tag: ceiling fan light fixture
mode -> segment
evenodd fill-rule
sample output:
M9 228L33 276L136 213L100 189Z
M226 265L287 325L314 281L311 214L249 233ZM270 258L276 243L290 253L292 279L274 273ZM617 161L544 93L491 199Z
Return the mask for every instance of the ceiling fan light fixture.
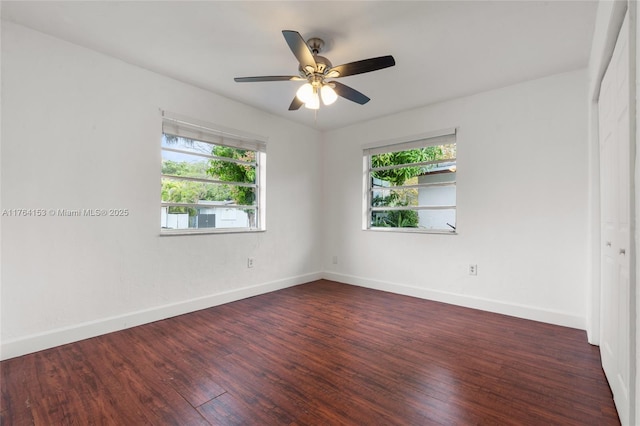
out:
M320 106L320 99L318 95L317 91L314 91L310 100L306 102L305 103L305 108L309 109L318 110Z
M333 88L327 84L324 84L321 88L321 97L324 104L325 105L330 105L334 103L337 99L338 96Z
M313 86L309 83L305 83L297 90L296 95L299 100L304 103L310 102L313 100L314 94L314 90Z

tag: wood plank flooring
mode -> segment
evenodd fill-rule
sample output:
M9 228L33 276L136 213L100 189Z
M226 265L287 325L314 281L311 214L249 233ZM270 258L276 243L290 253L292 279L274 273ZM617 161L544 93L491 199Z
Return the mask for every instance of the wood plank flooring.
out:
M555 326L322 280L0 362L1 388L0 424L5 425L437 425L619 425L609 386L601 368L598 348L588 345L584 331Z

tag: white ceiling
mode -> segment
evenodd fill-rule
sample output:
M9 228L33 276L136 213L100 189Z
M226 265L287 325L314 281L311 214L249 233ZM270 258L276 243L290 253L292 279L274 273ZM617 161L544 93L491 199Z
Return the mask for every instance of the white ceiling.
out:
M597 1L434 1L274 2L216 1L64 2L2 1L2 18L95 50L283 117L321 129L331 129L433 103L587 66L597 7ZM323 53L334 65L390 54L395 57L396 67L339 79L344 83L368 95L372 101L362 106L344 99L315 113L304 108L291 112L287 109L301 82L234 83L233 78L239 76L296 75L298 66L281 33L283 29L299 31L304 38L322 37L329 47Z

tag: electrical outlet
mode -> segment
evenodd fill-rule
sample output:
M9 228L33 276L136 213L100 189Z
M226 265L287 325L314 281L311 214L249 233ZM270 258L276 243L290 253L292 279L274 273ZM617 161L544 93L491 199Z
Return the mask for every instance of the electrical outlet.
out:
M250 256L247 260L247 266L248 268L252 268L254 267L255 259L251 257Z
M477 275L477 264L470 264L469 267L469 275Z
M338 264L338 256L334 255L332 258L332 264Z

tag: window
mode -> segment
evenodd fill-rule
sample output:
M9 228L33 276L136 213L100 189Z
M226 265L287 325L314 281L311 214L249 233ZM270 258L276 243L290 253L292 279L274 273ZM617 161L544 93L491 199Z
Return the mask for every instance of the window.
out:
M456 233L456 140L455 129L433 137L422 137L396 143L385 143L364 149L363 154L365 185L363 229L386 230L397 230L446 233Z
M241 136L239 131L223 130L216 126L163 112L163 132L161 142L162 163L161 180L161 234L236 232L264 230L264 194L266 143L257 137Z

